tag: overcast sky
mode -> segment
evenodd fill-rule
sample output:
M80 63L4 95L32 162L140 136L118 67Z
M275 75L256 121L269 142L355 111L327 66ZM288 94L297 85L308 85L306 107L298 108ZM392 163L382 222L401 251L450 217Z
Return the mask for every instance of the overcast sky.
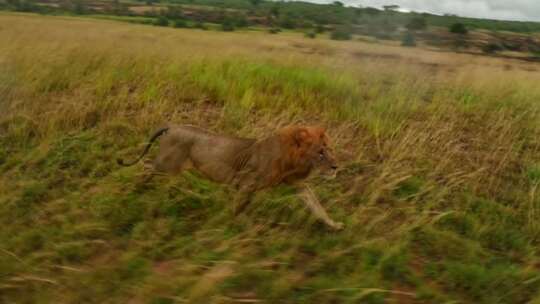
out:
M381 7L384 5L394 4L398 5L404 9L421 12L429 12L439 14L456 14L462 16L483 18L507 20L540 21L540 0L340 0L350 6L364 6ZM306 0L311 2L326 3L330 3L334 0Z

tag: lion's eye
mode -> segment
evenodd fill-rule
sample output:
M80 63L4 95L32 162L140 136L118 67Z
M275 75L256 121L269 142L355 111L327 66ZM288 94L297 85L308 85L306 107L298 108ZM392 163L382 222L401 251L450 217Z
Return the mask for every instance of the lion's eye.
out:
M319 155L321 159L324 159L325 157L324 153L322 150L320 153L319 151Z

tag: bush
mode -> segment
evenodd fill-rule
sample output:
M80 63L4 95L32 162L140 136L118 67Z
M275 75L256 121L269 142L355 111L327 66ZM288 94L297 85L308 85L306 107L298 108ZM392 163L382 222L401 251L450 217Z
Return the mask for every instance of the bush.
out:
M229 19L225 19L221 25L222 32L223 31L234 31L235 29L233 22Z
M417 18L412 18L406 26L407 29L410 30L422 30L427 28L427 23L425 19L420 17L415 17Z
M166 9L168 10L162 11L162 13L161 14L170 19L179 19L183 18L183 14L181 8L177 6L170 6Z
M240 28L249 26L248 20L247 20L245 16L241 16L236 18L235 17L234 26Z
M282 31L281 30L279 27L274 27L272 28L271 28L267 31L271 34L276 34Z
M178 19L174 21L173 26L176 28L187 28L188 26L187 22L185 20L181 19Z
M504 49L500 44L492 42L490 42L482 47L482 51L487 54L493 54L500 51L504 50Z
M294 19L290 17L287 16L282 18L281 19L279 22L279 26L288 29L292 29L296 28L296 23Z
M198 21L198 23L197 21L193 27L198 29L207 30L208 30L208 29L205 23L204 23L200 21Z
M540 163L530 166L527 170L527 176L531 184L540 184ZM540 57L540 52L539 52L535 54L537 55L536 56Z
M411 32L407 32L403 37L401 46L414 47L416 46L416 41L414 36Z
M315 30L317 34L318 34L322 33L326 31L326 28L323 26L325 25L319 24L317 26L316 24Z
M451 33L460 34L464 35L468 33L468 31L465 25L461 23L453 23L449 28L449 30Z
M336 40L350 40L352 37L352 32L349 26L338 26L332 31L331 35L331 39Z
M316 38L317 33L314 31L309 31L305 33L305 37L307 38L311 38L312 39Z
M467 40L462 37L459 37L453 41L453 49L457 50L464 49L468 48L469 46Z
M169 20L164 16L159 16L153 23L153 25L158 26L168 26L169 24Z

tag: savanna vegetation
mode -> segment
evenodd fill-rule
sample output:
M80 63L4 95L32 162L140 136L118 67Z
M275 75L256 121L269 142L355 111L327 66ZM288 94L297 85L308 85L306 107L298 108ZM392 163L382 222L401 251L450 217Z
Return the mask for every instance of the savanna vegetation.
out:
M298 33L224 32L130 24L104 20L3 13L0 17L0 287L1 303L484 303L540 303L540 75L537 63L349 41L307 39ZM191 173L175 177L161 177L146 185L136 184L141 167L121 168L115 164L116 157L134 155L155 128L167 121L200 125L216 131L257 138L291 122L326 125L342 167L333 181L313 176L311 182L333 219L345 222L345 230L333 233L315 220L286 186L260 193L244 214L234 217L228 190Z
M540 30L540 23L534 22L506 21L468 18L451 15L438 15L414 12L401 12L398 5L387 5L380 9L360 6L347 6L338 1L328 4L322 4L294 1L235 0L231 1L213 0L164 0L160 1L98 0L0 0L0 10L37 13L49 15L80 16L159 26L168 26L178 28L192 28L227 31L243 30L258 31L262 30L275 34L285 31L301 31L306 38L327 37L336 40L365 40L398 44L404 41L411 47L435 48L447 51L456 51L494 56L511 57L537 61L540 50L540 40L537 35ZM498 49L491 46L498 45Z

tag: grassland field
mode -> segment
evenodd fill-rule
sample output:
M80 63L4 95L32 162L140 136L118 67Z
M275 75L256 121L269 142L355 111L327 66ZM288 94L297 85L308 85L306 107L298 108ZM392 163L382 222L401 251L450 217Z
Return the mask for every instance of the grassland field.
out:
M349 41L305 38L299 33L222 32L154 27L103 20L2 13L0 22L0 303L467 303L540 303L540 64L536 63ZM341 166L336 179L329 181L313 176L311 183L332 217L346 224L344 231L331 232L309 215L291 189L282 187L260 193L244 214L234 218L228 190L193 173L161 178L142 188L135 184L142 167L120 168L115 163L116 157L136 155L152 131L164 122L188 123L235 135L261 137L291 122L326 125Z

